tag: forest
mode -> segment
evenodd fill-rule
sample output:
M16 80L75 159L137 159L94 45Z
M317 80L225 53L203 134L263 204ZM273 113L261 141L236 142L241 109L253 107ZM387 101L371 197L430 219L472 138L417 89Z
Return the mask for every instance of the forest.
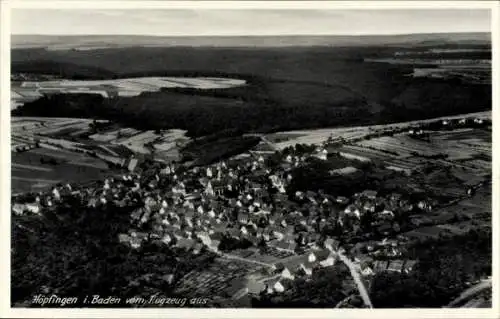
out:
M216 256L208 252L198 255L169 248L161 243L149 242L138 249L133 249L119 242L118 237L119 233L127 233L130 226L129 214L135 207L129 206L121 208L111 205L101 209L88 208L75 200L52 211L47 211L42 215L12 215L12 248L11 299L12 306L26 303L31 307L38 307L30 303L32 297L37 294L56 294L61 297L78 297L78 307L89 306L84 304L84 296L89 295L115 296L122 298L121 303L112 306L117 307L132 306L125 304L125 298L144 296L148 298L154 293L173 294L175 281L171 283L164 279L166 274L172 274L178 279L188 272L211 262Z
M50 74L69 79L107 79L150 76L224 77L244 79L248 85L229 89L200 90L194 89L167 89L154 93L145 93L136 97L119 97L111 99L88 98L80 95L46 97L26 105L14 111L12 115L86 117L104 118L141 129L179 128L188 130L190 136L197 137L235 129L246 132L267 132L369 124L378 124L487 110L491 110L491 85L479 84L466 84L451 80L415 79L409 76L413 71L412 66L362 62L365 57L390 56L401 48L371 45L350 47L262 48L221 48L197 47L143 48L139 47L78 51L49 51L41 49L12 50L11 73ZM447 53L440 53L444 59Z

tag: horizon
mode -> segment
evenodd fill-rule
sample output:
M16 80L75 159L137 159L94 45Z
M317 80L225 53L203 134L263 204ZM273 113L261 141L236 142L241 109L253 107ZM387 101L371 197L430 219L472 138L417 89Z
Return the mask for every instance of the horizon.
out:
M252 9L248 10L234 9L163 9L159 10L143 9L136 10L94 9L13 9L11 16L11 35L24 35L68 36L77 35L134 35L158 37L231 36L343 36L384 35L491 32L491 12L487 9L385 9L380 10L366 9L330 9L326 10L308 9Z
M250 34L240 35L189 35L158 35L136 34L39 34L33 33L19 34L11 34L11 36L34 36L57 37L83 37L87 36L98 37L106 37L110 36L125 37L153 37L157 38L166 37L351 37L374 36L400 36L417 35L462 34L491 34L491 31L465 31L463 32L427 32L405 33L381 34L374 33L372 34L303 34L277 34L255 35Z

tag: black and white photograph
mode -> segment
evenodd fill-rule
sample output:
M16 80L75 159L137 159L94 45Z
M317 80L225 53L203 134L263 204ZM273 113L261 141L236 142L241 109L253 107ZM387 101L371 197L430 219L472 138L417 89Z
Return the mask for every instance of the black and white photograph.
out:
M498 31L493 28L499 4L493 1L465 2L456 7L413 5L411 1L392 7L386 1L378 7L350 4L337 7L329 1L308 7L307 2L236 5L231 0L212 6L198 2L170 5L168 1L115 1L63 3L27 5L25 0L1 3L9 46L2 48L2 104L2 220L6 245L8 306L12 310L135 309L136 314L151 308L172 311L187 309L288 310L289 314L300 310L425 309L473 308L493 317L498 309L493 262L495 242L495 187L493 107L499 84L493 69Z

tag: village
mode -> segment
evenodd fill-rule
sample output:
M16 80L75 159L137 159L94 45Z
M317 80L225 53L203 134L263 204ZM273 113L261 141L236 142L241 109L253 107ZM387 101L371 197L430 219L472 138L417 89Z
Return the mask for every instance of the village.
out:
M364 161L337 151L331 140L319 145L289 147L283 150L263 150L262 145L247 153L203 167L186 167L175 163L163 164L158 168L143 169L129 165L129 172L119 177L110 177L87 186L58 184L48 192L25 194L13 198L12 209L15 214L41 214L67 202L76 200L86 206L97 209L111 205L115 207L136 207L130 216L131 224L129 232L120 234L118 241L138 251L145 242L153 242L198 254L208 251L219 257L202 272L192 272L181 278L175 278L174 274L164 274L167 281L175 284L179 293L206 293L239 306L249 306L251 298L266 294L285 294L291 290L295 279L311 280L318 271L338 271L343 267L347 274L345 296L360 295L366 307L372 307L368 293L371 277L380 272L410 273L418 261L406 258L406 249L411 243L441 236L459 235L475 227L489 227L488 216L478 213L478 203L488 198L487 184L479 183L464 186L461 194L449 204L432 197L415 199L397 191L389 193L367 188L348 195L333 194L306 189L292 190L295 169L318 163L325 163L341 157L348 161L345 167L330 171L331 176L341 179L362 169ZM416 135L412 128L406 135Z

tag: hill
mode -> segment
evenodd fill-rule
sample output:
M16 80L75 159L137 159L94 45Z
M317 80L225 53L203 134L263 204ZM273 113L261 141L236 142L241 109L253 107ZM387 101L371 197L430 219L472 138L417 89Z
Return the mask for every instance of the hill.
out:
M201 47L281 47L300 46L304 47L317 46L353 46L427 44L432 45L455 44L488 44L492 41L489 33L436 33L434 34L373 35L354 36L350 35L326 35L266 36L177 36L173 37L130 35L85 35L81 36L49 35L12 35L11 40L12 48L47 48L55 50L103 48L143 46L172 47L178 46Z
M404 47L383 46L379 40L378 45L334 47L309 46L261 48L186 47L140 47L101 49L81 51L53 51L42 49L16 49L11 51L12 73L26 72L53 74L66 78L83 78L92 79L155 76L213 76L245 79L249 85L236 88L216 90L166 89L157 93L145 93L136 97L124 97L96 102L90 106L77 98L63 96L32 102L16 110L14 115L37 116L99 117L114 120L138 128L186 128L191 136L204 136L226 130L270 132L283 130L384 123L487 110L491 110L491 84L465 84L460 81L410 77L414 66L363 61L364 59L391 56ZM434 35L426 37L413 37L413 41L436 41L445 35ZM440 44L447 44L452 37L448 35ZM468 38L455 36L457 42ZM459 48L475 47L468 44Z

